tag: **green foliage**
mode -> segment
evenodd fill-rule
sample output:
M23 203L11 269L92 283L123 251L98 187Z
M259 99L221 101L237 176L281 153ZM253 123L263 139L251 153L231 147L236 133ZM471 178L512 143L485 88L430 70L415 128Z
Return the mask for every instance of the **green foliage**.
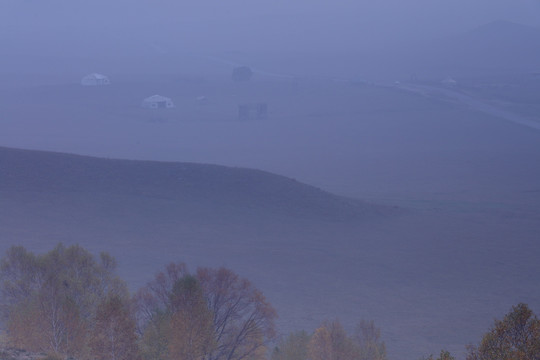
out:
M478 346L469 346L468 351L467 360L536 360L540 359L540 322L534 313L530 310L526 304L521 303L513 307L511 312L505 315L504 320L496 320L492 329L486 333Z
M198 281L194 276L187 274L175 282L171 291L170 297L171 311L177 311L188 308L193 308L204 304L204 298L201 287Z

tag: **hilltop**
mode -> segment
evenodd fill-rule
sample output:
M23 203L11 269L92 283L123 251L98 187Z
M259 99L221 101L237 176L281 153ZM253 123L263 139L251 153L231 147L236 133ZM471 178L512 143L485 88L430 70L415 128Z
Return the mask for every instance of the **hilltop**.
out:
M11 192L112 194L119 196L150 198L173 201L187 208L193 205L200 209L204 206L208 214L214 213L222 206L230 211L263 213L304 218L319 218L325 220L351 220L380 214L384 208L334 195L317 188L286 177L258 170L204 164L104 159L59 153L13 149L0 147L0 191Z

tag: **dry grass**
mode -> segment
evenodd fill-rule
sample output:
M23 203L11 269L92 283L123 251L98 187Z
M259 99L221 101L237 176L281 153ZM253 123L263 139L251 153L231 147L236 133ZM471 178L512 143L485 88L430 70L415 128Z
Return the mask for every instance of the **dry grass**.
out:
M303 198L301 186L277 190L284 183L269 181L271 191L257 193L259 177L235 181L238 190L224 202L223 187L209 191L207 200L187 202L166 196L170 186L158 181L151 187L153 170L133 173L114 184L117 192L100 193L73 188L65 189L56 176L54 192L17 191L6 187L0 188L0 251L13 244L21 244L37 252L47 251L58 242L78 243L94 252L107 251L119 259L121 275L136 289L168 261L185 261L191 266L227 266L250 278L262 290L280 314L280 330L313 329L325 318L340 317L349 329L361 318L374 319L387 342L390 358L417 358L444 348L459 354L465 343L476 342L495 317L503 315L514 303L527 302L534 308L540 298L536 277L540 271L537 235L540 231L540 179L538 134L491 117L387 89L300 84L289 92L263 85L256 93L271 101L271 117L263 123L190 118L189 99L202 94L198 85L170 88L185 96L164 123L155 123L129 99L155 92L152 84L138 84L101 107L97 97L75 99L66 106L54 102L67 91L59 89L41 102L34 93L18 102L2 96L5 116L0 141L18 140L21 145L120 157L224 163L267 169L343 193L414 206L415 211L350 223L323 217L300 218L267 210L280 198L289 198L291 207ZM112 180L109 171L90 170L75 161L69 167L79 171L80 179L100 178L102 185ZM37 160L30 169L46 169L32 177L38 186L59 172ZM230 90L223 103L211 105L204 112L224 106L233 109L237 101ZM326 201L335 197L317 197L321 209L334 208ZM231 200L249 200L240 212ZM149 193L136 193L142 178ZM214 172L221 181L226 177Z

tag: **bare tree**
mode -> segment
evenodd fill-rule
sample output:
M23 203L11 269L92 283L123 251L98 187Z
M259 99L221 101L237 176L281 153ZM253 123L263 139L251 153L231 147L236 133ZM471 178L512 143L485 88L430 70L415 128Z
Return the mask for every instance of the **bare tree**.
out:
M276 312L261 293L248 280L240 278L236 273L224 268L216 269L200 268L192 278L183 264L171 264L152 281L137 293L136 300L138 307L140 327L144 342L148 349L147 354L158 353L166 358L173 358L173 352L192 355L198 353L195 348L204 349L202 358L208 360L236 360L264 358L268 340L275 336L275 324ZM201 335L200 342L191 342L192 349L187 349L186 341L179 341L177 336L190 336L197 333ZM206 319L210 319L211 336L207 338L204 334L206 330ZM155 339L156 337L161 341L146 343L144 339ZM167 343L167 351L163 348L157 349L156 346L162 346ZM198 301L199 286L202 302Z
M157 273L152 281L142 288L138 290L134 297L137 309L137 323L140 336L144 332L144 328L153 321L154 317L159 317L171 308L171 296L175 283L188 274L185 264L181 263L171 263L166 266L165 270Z
M265 347L267 340L275 337L275 328L274 321L277 315L274 309L266 300L262 293L258 290L247 280L241 278L230 270L223 268L218 269L200 268L197 272L197 278L200 282L209 308L213 315L214 333L216 344L215 350L205 356L206 360L239 360L260 354Z

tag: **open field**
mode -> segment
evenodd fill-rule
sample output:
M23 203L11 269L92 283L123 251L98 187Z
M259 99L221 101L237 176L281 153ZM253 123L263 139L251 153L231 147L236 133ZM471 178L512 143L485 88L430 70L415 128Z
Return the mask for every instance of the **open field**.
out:
M3 89L0 99L0 146L47 150L114 158L207 163L254 168L280 174L335 193L376 203L363 219L346 220L324 215L300 216L313 210L311 203L297 203L297 211L286 216L271 209L279 189L247 204L240 195L244 186L254 193L268 178L249 177L220 193L225 203L213 199L181 201L173 196L175 184L151 181L143 165L133 165L146 175L125 175L114 192L104 192L94 181L111 175L107 167L88 167L88 160L74 159L70 168L88 170L88 188L76 190L70 177L53 190L43 185L50 176L62 178L62 160L50 169L38 154L29 153L23 162L34 188L17 188L17 183L4 182L0 191L0 251L12 244L22 244L38 252L50 249L56 242L78 243L94 251L107 250L119 259L122 274L136 289L167 261L184 260L193 268L200 265L229 266L256 283L278 310L280 330L313 329L325 318L340 317L350 329L359 318L374 319L381 328L392 359L415 359L446 347L461 358L465 343L478 341L495 317L500 317L516 302L527 302L535 312L540 311L540 292L537 285L540 223L540 132L467 109L459 104L430 99L391 88L322 81L280 81L256 79L250 83L234 84L223 81L174 78L170 80L114 82L107 88L83 88L74 84ZM263 121L237 121L237 104L261 100L269 103L269 118ZM174 110L153 112L140 108L140 100L155 93L171 97L177 106ZM148 185L151 195L121 190L137 188L138 180ZM202 106L195 99L204 94L209 102ZM329 195L320 201L326 206L336 199ZM304 185L298 183L292 194L303 193ZM211 176L220 178L232 170L224 170Z
M0 109L2 122L1 145L50 150L117 158L202 162L256 168L283 174L338 193L360 197L402 197L408 194L416 198L421 194L450 198L464 194L463 198L472 199L513 194L536 189L536 169L526 165L537 158L537 133L486 115L476 113L460 106L401 92L393 89L326 82L255 81L245 84L206 81L200 82L156 82L116 84L106 88L83 88L76 85L46 86L5 91L0 98ZM269 117L267 121L237 122L237 104L250 101L266 101L269 107ZM171 97L177 105L176 109L154 112L140 108L141 99L155 93ZM207 96L208 105L197 104L195 98L202 95Z

